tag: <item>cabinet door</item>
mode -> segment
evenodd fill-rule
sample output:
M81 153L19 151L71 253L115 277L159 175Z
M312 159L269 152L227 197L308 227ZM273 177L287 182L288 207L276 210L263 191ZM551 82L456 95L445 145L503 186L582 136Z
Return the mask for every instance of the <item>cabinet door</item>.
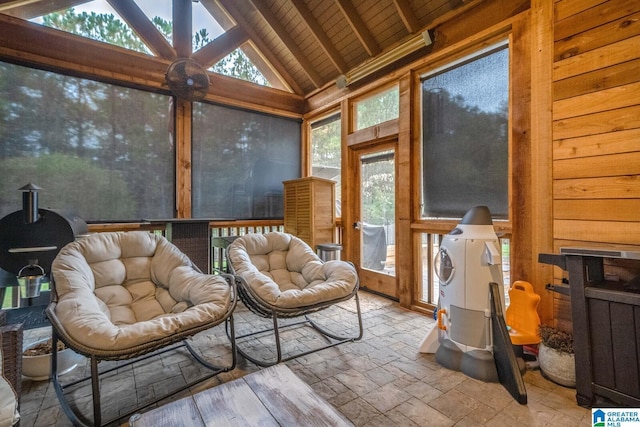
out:
M285 232L295 235L304 241L315 250L316 245L322 243L333 243L335 239L335 185L333 181L316 177L308 177L284 182L285 191L285 213L284 224Z
M292 183L285 183L284 215L284 231L291 234L296 235L298 234L297 225L297 186Z
M312 187L311 183L302 183L297 185L296 196L296 236L312 246L313 242L314 217L313 216L313 200Z
M312 239L314 247L319 244L326 243L335 243L335 192L333 184L322 183L315 183L313 195L314 196L312 216L314 216L313 239Z

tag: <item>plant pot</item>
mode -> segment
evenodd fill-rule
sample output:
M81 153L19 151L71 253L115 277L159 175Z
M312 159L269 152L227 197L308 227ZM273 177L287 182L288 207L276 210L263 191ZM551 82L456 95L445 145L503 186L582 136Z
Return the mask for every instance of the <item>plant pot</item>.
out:
M34 381L41 381L48 380L51 376L51 353L41 355L31 356L22 355L22 374L26 377ZM58 374L61 375L71 372L84 357L67 348L65 349L57 352ZM46 338L29 344L24 347L23 351L32 348L39 344L47 342L50 338Z
M568 387L575 388L576 384L575 367L575 358L573 353L562 352L546 346L541 342L539 349L538 359L541 371L545 377L558 384Z

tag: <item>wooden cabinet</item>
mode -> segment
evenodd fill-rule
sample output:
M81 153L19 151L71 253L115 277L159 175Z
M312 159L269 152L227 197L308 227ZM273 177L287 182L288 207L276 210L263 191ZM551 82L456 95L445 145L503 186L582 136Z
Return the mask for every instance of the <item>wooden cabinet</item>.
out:
M295 235L303 240L315 250L317 244L335 242L336 227L335 204L335 181L314 177L306 177L300 179L284 181L284 228L285 232Z
M585 407L618 405L628 407L640 407L640 364L637 356L640 351L640 291L629 287L627 282L606 280L604 259L615 260L637 274L640 269L640 252L623 249L590 248L561 248L561 255L540 254L540 259L543 263L557 265L568 272L570 291L576 370L576 396L578 404Z

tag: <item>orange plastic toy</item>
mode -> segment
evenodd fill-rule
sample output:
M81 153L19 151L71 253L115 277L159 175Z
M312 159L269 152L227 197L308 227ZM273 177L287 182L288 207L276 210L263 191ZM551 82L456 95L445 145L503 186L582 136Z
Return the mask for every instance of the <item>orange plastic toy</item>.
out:
M539 334L540 319L537 310L540 299L539 295L535 293L531 284L525 281L515 281L509 290L510 303L506 310L506 323L509 328L509 334L513 345L529 345L538 344L541 340Z

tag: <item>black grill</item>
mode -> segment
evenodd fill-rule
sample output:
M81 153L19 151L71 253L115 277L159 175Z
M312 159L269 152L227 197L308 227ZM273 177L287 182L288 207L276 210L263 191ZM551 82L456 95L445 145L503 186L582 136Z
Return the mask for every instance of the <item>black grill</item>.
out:
M86 222L77 216L72 214L56 210L46 209L38 209L38 201L37 192L40 188L31 183L19 190L24 192L23 197L23 209L11 213L0 219L0 281L0 296L4 297L4 291L7 286L16 286L16 277L22 268L37 260L37 264L44 269L45 274L50 275L51 265L61 248L88 231ZM46 321L43 311L49 299L48 292L34 298L30 298L19 303L30 306L13 310L7 310L7 319L9 323L24 323L26 329L39 326ZM17 286L14 292L18 292Z

